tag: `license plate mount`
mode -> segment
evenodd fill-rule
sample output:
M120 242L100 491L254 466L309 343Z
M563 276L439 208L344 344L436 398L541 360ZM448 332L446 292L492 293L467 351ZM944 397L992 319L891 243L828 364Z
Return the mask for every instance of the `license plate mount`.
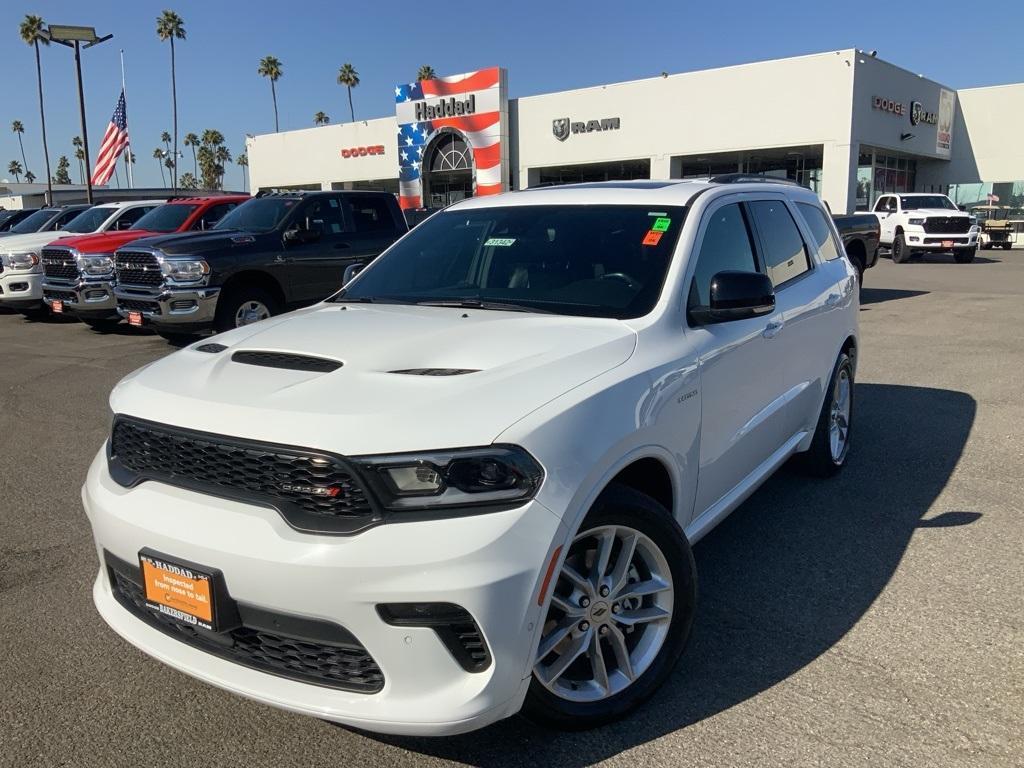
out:
M222 572L218 570L172 556L168 556L147 547L139 551L139 562L142 578L143 591L146 607L184 625L215 632L221 631L237 623L237 610L227 593Z
M54 313L59 314L63 313L63 300L53 300L51 303L51 308Z
M141 311L129 311L128 316L128 321L129 325L140 327L143 325L143 320Z
M950 240L943 240L941 245L945 248L952 248L954 245L954 241Z

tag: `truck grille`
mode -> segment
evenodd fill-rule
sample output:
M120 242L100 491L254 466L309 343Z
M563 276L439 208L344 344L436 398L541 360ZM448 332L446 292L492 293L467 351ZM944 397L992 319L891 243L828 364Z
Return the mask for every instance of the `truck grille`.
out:
M299 530L319 533L354 534L382 520L355 474L344 459L330 454L182 429L121 416L115 419L110 442L109 464L112 477L121 485L130 487L149 479L230 499L271 507L279 511L288 523Z
M355 637L341 627L326 622L302 619L238 605L241 625L224 632L212 633L195 629L149 609L146 605L139 568L105 552L105 559L114 597L125 609L157 630L202 651L257 670L294 680L361 693L376 693L383 688L384 676L374 659ZM279 627L300 626L315 630L316 639L291 635Z
M163 278L160 265L155 255L151 253L142 251L125 251L121 250L116 252L115 261L116 274L118 283L128 285L157 286L163 282Z
M44 248L41 252L41 259L46 277L66 281L77 281L79 277L79 272L76 260L69 250L64 248Z
M151 313L155 315L161 314L160 305L156 302L142 300L130 299L118 297L117 301L118 307L132 311L137 311Z
M953 216L951 217L929 217L925 219L924 230L927 233L950 234L968 232L970 228L970 221L968 216Z

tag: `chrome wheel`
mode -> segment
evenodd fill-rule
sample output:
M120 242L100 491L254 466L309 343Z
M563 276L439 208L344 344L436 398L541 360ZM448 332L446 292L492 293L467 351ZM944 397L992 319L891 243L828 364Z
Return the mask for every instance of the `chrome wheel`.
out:
M832 394L832 403L830 413L829 432L831 455L833 462L839 463L843 460L848 442L851 405L851 382L848 368L844 366L838 372Z
M534 675L545 688L562 699L577 702L597 702L623 691L648 670L661 649L670 629L674 599L672 577L668 562L656 544L644 534L627 526L602 526L582 532L575 538L555 583L535 662Z
M263 303L257 300L250 300L242 303L236 312L235 319L235 327L241 327L247 325L269 318L271 315L269 308Z

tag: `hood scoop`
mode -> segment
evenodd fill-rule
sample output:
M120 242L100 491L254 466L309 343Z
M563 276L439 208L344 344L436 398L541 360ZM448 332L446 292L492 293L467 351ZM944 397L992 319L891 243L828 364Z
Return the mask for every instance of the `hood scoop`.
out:
M230 358L233 362L264 367L322 373L332 372L343 366L342 362L332 359L291 353L247 350L235 352Z
M388 371L392 374L427 376L455 376L478 372L479 369L438 368L415 368L413 369L408 369Z

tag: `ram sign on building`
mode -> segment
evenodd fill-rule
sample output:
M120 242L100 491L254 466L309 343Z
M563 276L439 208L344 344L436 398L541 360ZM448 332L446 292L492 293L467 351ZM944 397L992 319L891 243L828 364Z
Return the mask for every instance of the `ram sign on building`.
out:
M509 99L506 70L499 67L394 86L396 116L257 136L247 141L253 188L377 189L394 192L406 208L445 206L465 197L542 185L634 178L692 178L739 172L787 178L813 188L838 212L868 208L884 193L953 191L957 203L970 204L995 193L1007 205L1024 206L1024 147L1018 137L1024 121L1024 83L958 91L854 48L815 54Z

